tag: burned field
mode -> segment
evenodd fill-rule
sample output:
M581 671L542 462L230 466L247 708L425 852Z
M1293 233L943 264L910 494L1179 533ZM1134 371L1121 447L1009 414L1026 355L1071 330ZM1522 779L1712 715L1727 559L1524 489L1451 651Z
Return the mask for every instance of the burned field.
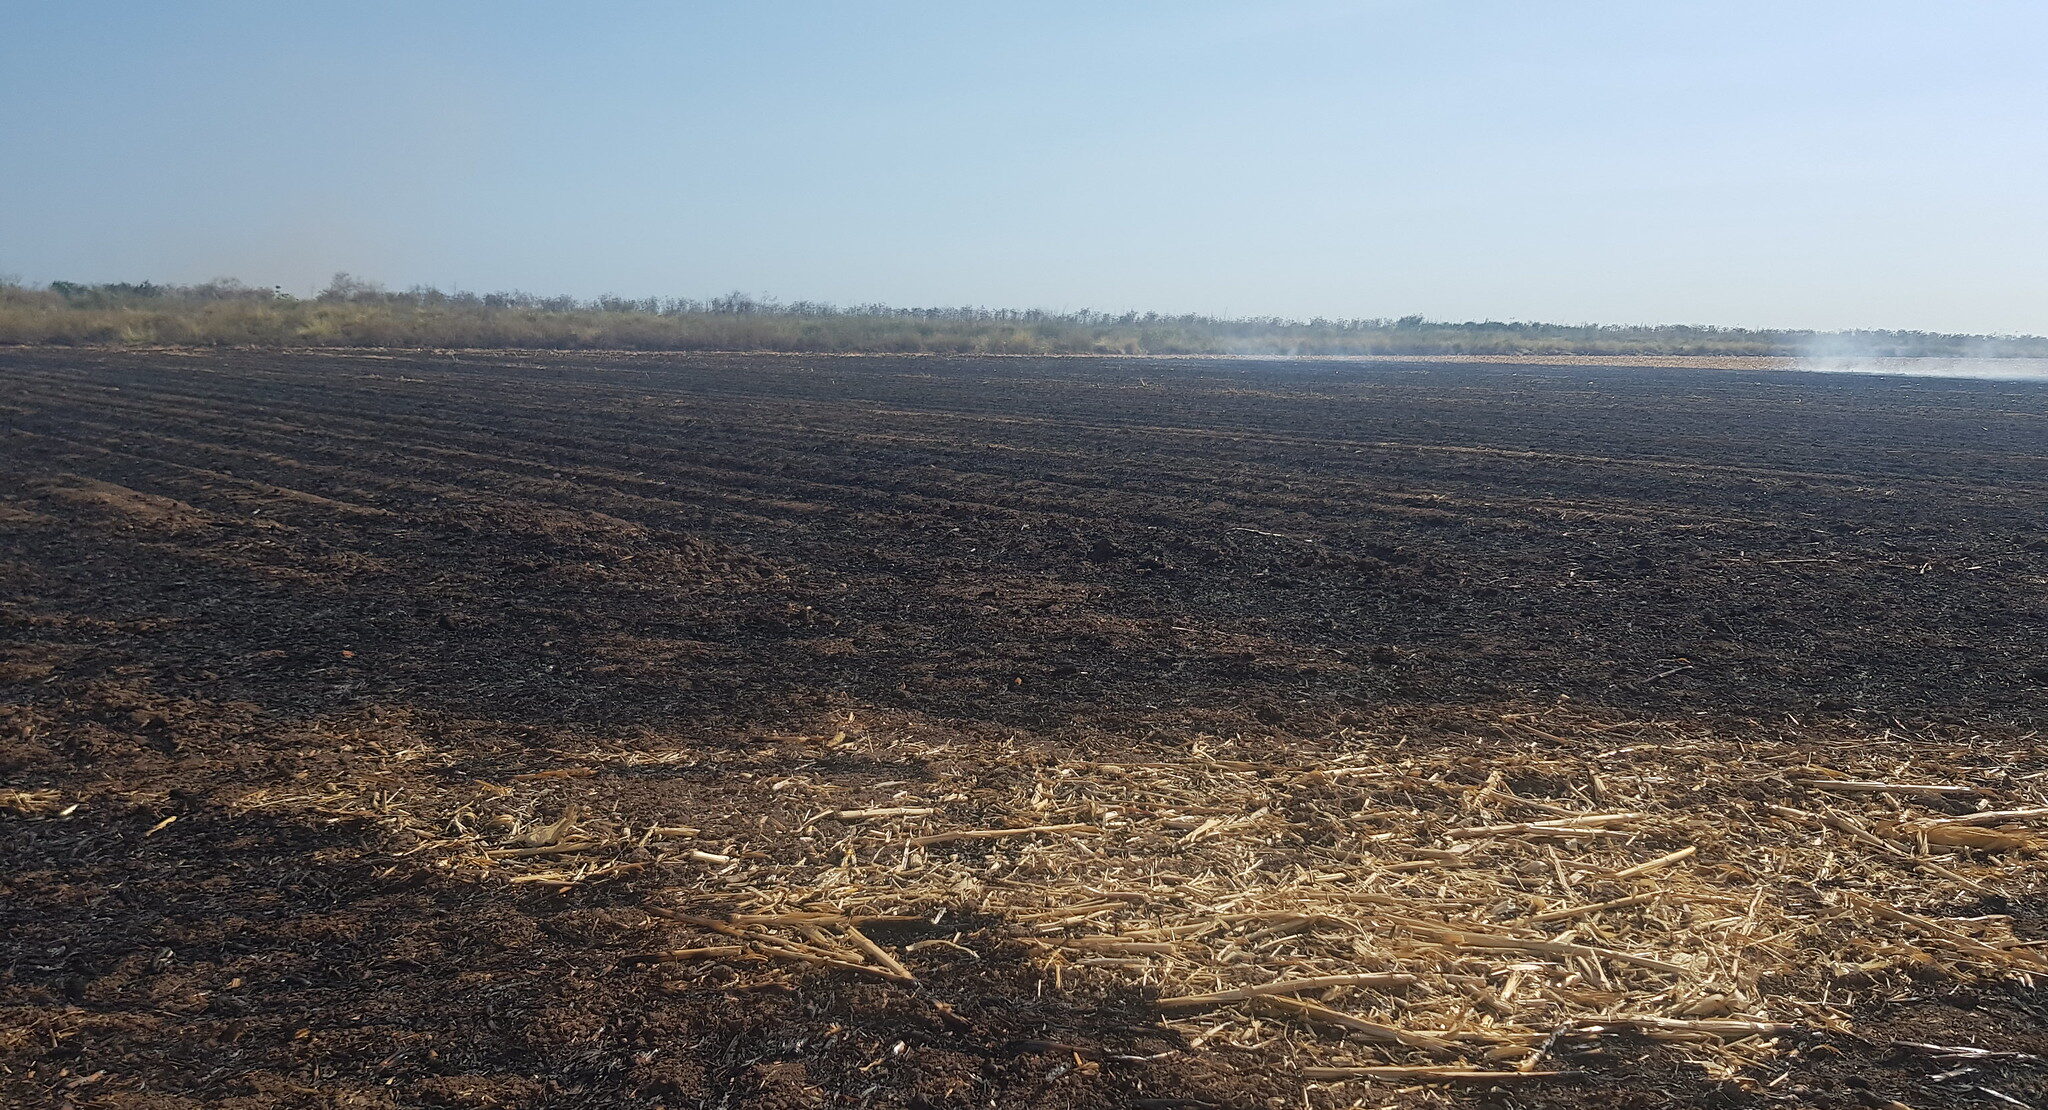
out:
M1516 1106L2000 1106L2048 1101L2048 759L2038 734L2048 696L2048 387L1668 368L1104 360L12 350L0 370L0 1101L101 1107Z

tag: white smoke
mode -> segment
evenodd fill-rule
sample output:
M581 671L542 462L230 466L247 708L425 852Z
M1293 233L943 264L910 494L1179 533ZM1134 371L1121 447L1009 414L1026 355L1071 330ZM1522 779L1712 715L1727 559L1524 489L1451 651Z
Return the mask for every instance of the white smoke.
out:
M1809 337L1794 361L1795 369L1817 372L2007 381L2048 382L2048 358L2018 357L1997 353L1994 339L1967 345L1962 355L1953 357L1903 356L1879 350L1856 335L1826 334Z

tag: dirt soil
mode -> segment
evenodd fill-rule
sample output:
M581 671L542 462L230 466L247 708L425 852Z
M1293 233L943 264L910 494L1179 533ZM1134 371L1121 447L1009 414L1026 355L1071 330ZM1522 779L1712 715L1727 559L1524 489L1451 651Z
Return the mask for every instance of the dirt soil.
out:
M1777 735L1962 734L1997 752L2034 751L2048 695L2048 387L2008 383L1614 366L449 353L19 350L0 355L0 1102L27 1107L1317 1107L1346 1105L1988 1107L2048 1101L2048 996L2019 983L1940 980L1861 1014L1852 1031L1806 1031L1748 1075L1712 1078L1653 1044L1616 1037L1569 1060L1572 1077L1491 1090L1304 1082L1284 1059L1243 1048L1190 1049L1143 989L1106 972L1051 980L1000 920L972 915L874 929L876 941L919 948L914 984L821 965L642 961L649 949L718 942L657 911L718 914L732 899L715 861L798 850L815 807L776 788L800 775L844 807L885 804L904 783L959 780L963 807L1050 758L1166 760L1202 736L1271 747L1406 719L1413 745L1466 744L1478 720L1555 709ZM484 791L530 793L536 815L580 805L631 827L691 826L706 857L646 856L589 881L511 882L404 837L387 817ZM1996 904L2022 934L2048 936L2043 902ZM895 737L944 742L942 757L905 756ZM1997 1055L1963 1059L1903 1043L1975 1047Z

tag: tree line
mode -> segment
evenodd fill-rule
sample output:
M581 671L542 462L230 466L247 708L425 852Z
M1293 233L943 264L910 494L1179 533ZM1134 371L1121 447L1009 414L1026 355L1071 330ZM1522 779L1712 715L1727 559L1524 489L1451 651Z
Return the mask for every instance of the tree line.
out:
M1559 324L1515 321L1435 321L1420 316L1299 319L1126 311L1015 309L978 306L924 307L789 301L737 292L704 298L534 295L522 292L473 293L420 286L396 290L340 273L321 293L305 298L228 279L195 284L50 282L46 287L0 282L0 343L64 344L318 346L1055 354L1267 355L1788 355L1838 353L1866 356L2048 357L2048 339L2032 336L1973 336L1910 331L1815 332L1686 325Z

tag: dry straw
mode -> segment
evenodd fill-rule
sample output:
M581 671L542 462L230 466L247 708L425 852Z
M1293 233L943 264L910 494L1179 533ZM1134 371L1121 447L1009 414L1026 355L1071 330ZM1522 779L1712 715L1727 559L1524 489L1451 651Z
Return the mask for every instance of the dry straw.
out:
M1311 742L1192 740L1173 759L1018 761L1004 788L940 778L853 806L817 806L785 823L804 834L755 849L698 842L691 826L635 827L537 808L529 783L487 788L437 823L375 796L251 797L250 804L378 814L416 829L420 850L521 883L575 884L689 860L694 873L656 913L671 922L676 942L639 959L811 967L912 985L925 952L986 949L986 930L891 948L868 934L874 923L991 914L1058 988L1076 976L1108 977L1157 993L1161 1018L1196 1048L1234 1045L1295 1065L1305 1081L1539 1081L1565 1068L1562 1048L1623 1031L1667 1043L1721 1077L1761 1060L1795 1029L1848 1028L1855 1005L1904 994L1909 975L2022 980L2048 972L2047 942L2024 939L1985 900L2043 891L2044 796L2020 749L1963 736L1743 737L1672 722L1598 721L1558 712L1535 717L1474 713L1465 742L1405 745L1394 727ZM964 752L907 736L839 736L833 745L959 762ZM796 776L781 795L797 807L833 788ZM592 765L688 757L593 752ZM603 775L576 780L593 809L603 810ZM699 913L710 890L725 909Z

